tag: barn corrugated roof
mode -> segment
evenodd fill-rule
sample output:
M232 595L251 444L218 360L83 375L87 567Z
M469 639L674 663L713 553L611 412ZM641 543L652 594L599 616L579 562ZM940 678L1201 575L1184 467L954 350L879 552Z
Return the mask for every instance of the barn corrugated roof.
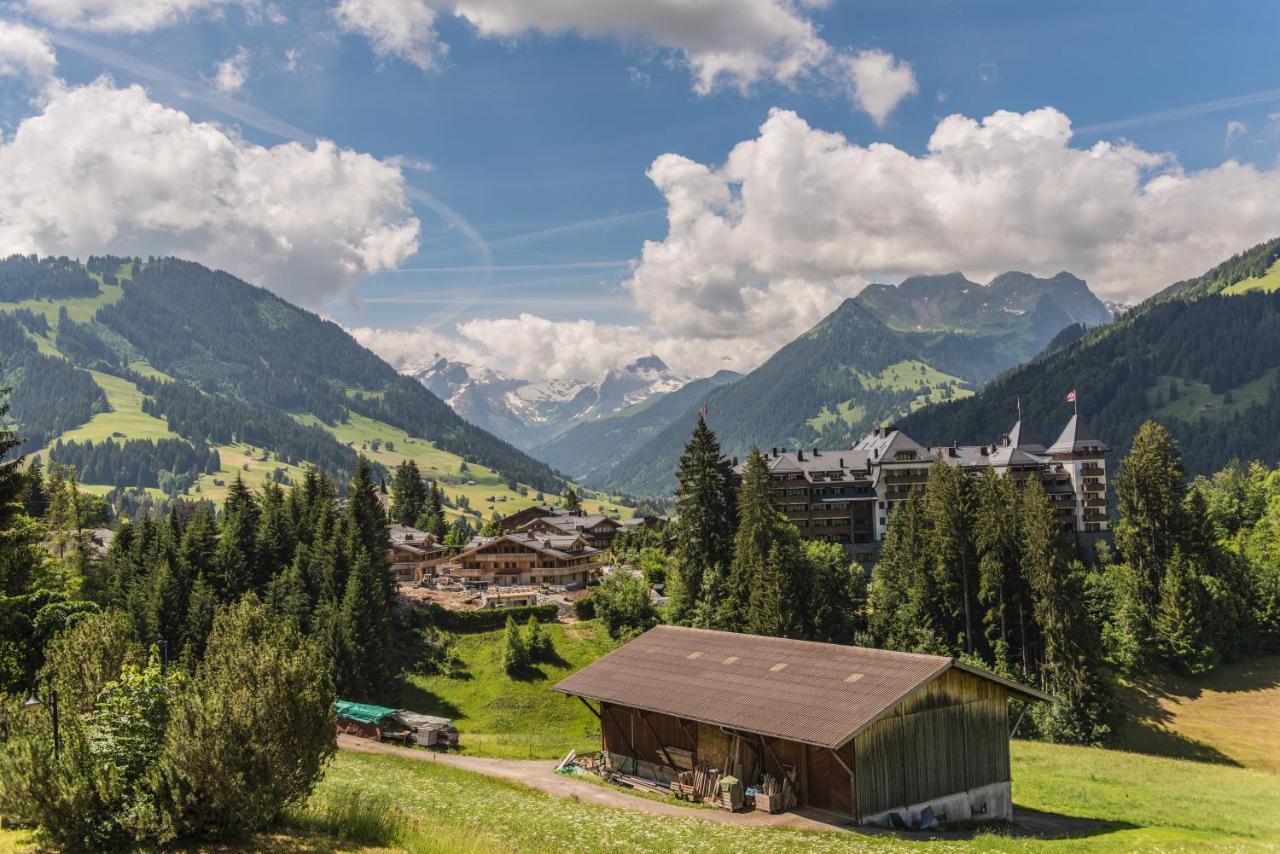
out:
M558 683L555 690L572 695L833 749L841 746L915 690L955 667L998 683L1024 698L1053 701L1048 695L959 662L952 658L671 626L658 626Z

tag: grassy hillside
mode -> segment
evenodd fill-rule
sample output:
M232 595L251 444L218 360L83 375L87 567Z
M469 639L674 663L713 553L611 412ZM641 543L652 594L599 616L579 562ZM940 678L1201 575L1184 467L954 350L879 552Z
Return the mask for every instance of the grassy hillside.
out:
M0 303L0 354L6 382L15 387L13 419L30 441L24 450L49 462L59 443L114 443L127 453L130 473L121 479L119 464L87 478L86 488L103 495L115 486L142 487L154 498L177 495L221 499L237 473L255 487L268 480L295 480L310 461L342 480L359 452L387 469L408 458L416 459L427 475L439 478L453 502L466 502L478 518L511 512L559 492L560 482L551 469L460 420L443 403L362 348L337 327L227 275L181 261L120 262L111 274L99 263L72 269L80 279L67 295ZM162 464L141 463L152 483L137 483L132 474L149 441L216 450L221 463L157 483ZM32 264L7 261L0 275L10 294L32 273ZM614 500L587 496L588 510L628 511Z
M1190 678L1164 674L1124 685L1120 698L1131 720L1120 733L1125 748L1141 752L1234 765L1280 774L1280 656L1269 656L1222 667L1205 676Z
M457 650L465 665L465 675L453 678L442 676L411 676L402 703L418 712L454 717L465 753L512 758L560 758L570 749L587 750L598 749L598 721L576 700L551 691L549 686L608 652L614 646L594 621L579 623L545 625L558 657L554 662L543 664L516 680L506 675L501 668L502 631L458 635Z
M1222 292L1228 295L1235 295L1256 290L1267 292L1272 292L1280 290L1280 261L1276 261L1265 273L1259 276L1251 276L1241 280L1225 288Z

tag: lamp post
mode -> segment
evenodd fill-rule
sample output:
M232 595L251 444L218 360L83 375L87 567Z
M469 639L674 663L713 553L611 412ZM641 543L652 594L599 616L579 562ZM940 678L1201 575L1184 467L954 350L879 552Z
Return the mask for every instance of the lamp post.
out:
M60 758L59 714L58 696L56 689L50 687L48 692L50 709L52 718L52 728L55 760ZM43 703L38 695L36 686L33 682L32 693L23 704L24 708L33 709L40 707Z

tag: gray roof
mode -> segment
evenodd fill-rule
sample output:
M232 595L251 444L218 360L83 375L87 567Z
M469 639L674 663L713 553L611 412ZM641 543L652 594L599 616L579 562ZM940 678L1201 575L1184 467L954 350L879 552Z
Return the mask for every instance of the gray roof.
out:
M816 473L839 471L846 473L855 471L864 472L868 469L869 452L849 449L841 450L823 450L805 449L790 452L779 448L776 456L770 450L762 452L766 459L770 473L797 473L811 476ZM735 467L735 472L741 474L746 462L740 462Z
M891 428L880 428L863 438L853 449L871 452L871 457L874 462L893 462L895 457L899 452L912 451L917 454L918 458L928 460L928 451L913 439L899 430Z
M489 538L476 538L471 541L458 559L478 549L492 545L504 540L519 545L524 546L545 555L560 559L567 559L583 555L597 554L598 550L584 544L579 548L569 551L582 538L577 534L558 535L530 532L512 532L512 533Z
M1052 702L1051 696L945 657L662 625L649 631L557 684L554 689L563 693L833 749L841 747L909 695L954 667L999 684L1021 697Z
M1092 430L1077 413L1072 416L1060 436L1047 450L1048 454L1088 451L1104 452L1109 450L1108 446L1100 440Z
M1008 435L1010 446L1031 453L1044 453L1044 447L1025 425L1021 419L1011 428Z

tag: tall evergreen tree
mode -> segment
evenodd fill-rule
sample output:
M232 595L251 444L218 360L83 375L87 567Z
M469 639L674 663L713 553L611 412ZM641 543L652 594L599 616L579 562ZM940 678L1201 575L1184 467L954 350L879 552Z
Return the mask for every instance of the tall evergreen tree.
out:
M421 473L415 461L405 459L394 471L391 489L390 517L396 524L408 526L414 525L427 506L428 495Z
M562 499L561 506L564 509L572 513L579 513L583 510L581 500L576 490L571 486L566 489Z
M892 510L880 557L874 569L869 595L870 628L878 643L888 649L929 653L949 652L949 647L939 635L931 601L933 559L930 549L930 541L921 496L913 494Z
M696 604L705 600L704 575L716 568L722 574L727 571L732 555L737 512L732 463L722 454L718 441L701 414L690 439L681 455L677 472L675 538L675 556L671 576L673 617L677 622L689 620Z
M43 471L39 459L34 459L25 472L22 479L22 486L20 498L24 513L33 518L38 519L44 515L48 507L49 499L45 486Z
M1219 662L1208 636L1209 603L1196 568L1181 551L1175 551L1167 563L1160 589L1160 598L1153 622L1154 637L1159 651L1170 666L1182 673L1192 675L1207 671Z
M387 615L382 581L372 560L365 554L361 554L353 566L337 616L340 647L340 656L336 663L337 677L336 682L341 696L366 700L376 698L388 685Z
M1160 586L1171 556L1185 543L1186 523L1183 505L1185 490L1181 451L1168 430L1149 420L1139 429L1130 452L1122 462L1114 480L1119 518L1115 528L1115 542L1128 567L1131 594L1135 601L1135 613L1148 615L1154 613L1160 596Z
M215 557L212 583L222 601L233 601L252 588L257 578L256 544L258 519L258 506L253 496L238 473L231 485L223 507L223 518Z
M927 527L930 533L930 550L933 558L932 575L934 587L931 598L937 604L935 610L943 636L949 641L959 637L958 647L967 653L975 652L975 629L976 595L978 587L971 520L971 487L967 476L958 468L938 459L930 468L924 506Z
M974 510L974 537L978 567L978 601L982 608L982 621L986 643L997 669L1005 673L1014 661L1018 662L1024 675L1031 671L1031 663L1027 654L1028 623L1031 619L1026 583L1019 566L1018 498L1013 478L997 475L989 467L977 482Z
M255 537L255 559L256 569L254 587L258 590L264 589L271 579L285 570L292 562L295 539L292 525L286 513L284 494L279 485L269 482L264 485L259 500L258 522Z

